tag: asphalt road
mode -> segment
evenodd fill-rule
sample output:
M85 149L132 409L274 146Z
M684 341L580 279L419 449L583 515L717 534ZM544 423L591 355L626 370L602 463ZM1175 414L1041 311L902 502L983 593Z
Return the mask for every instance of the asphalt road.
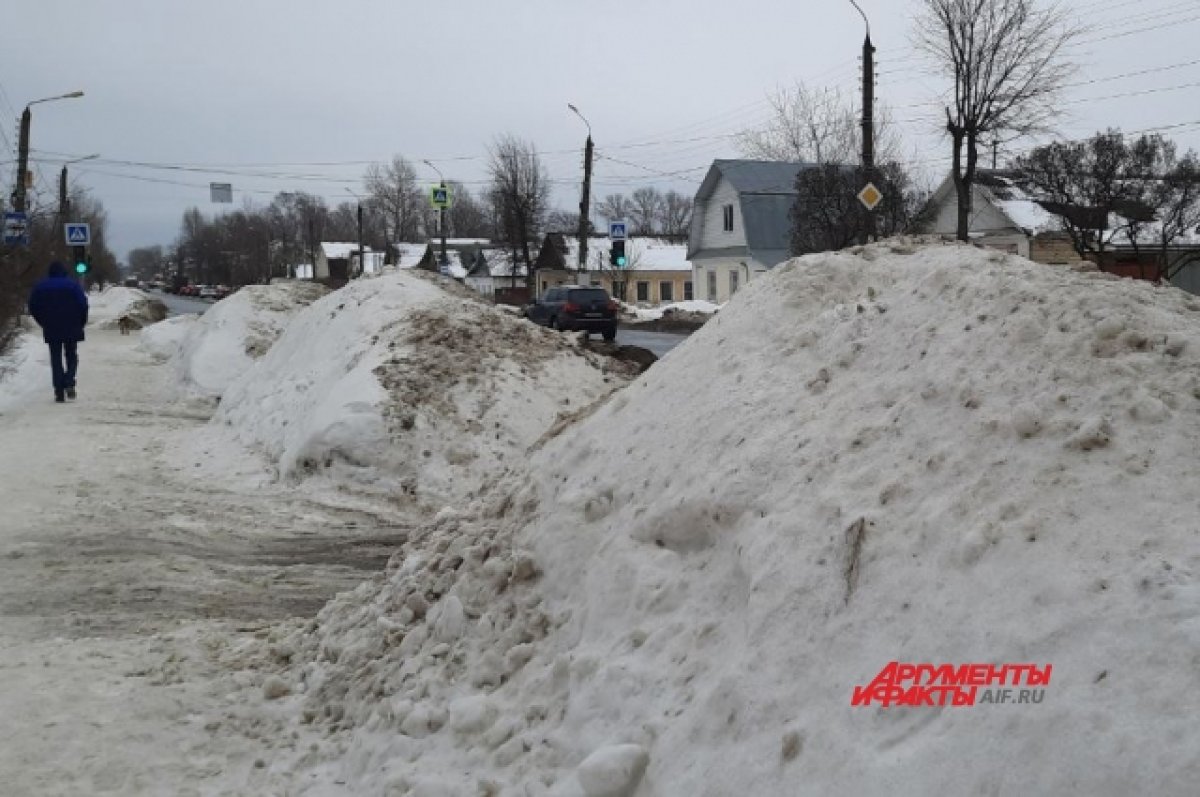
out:
M171 315L192 314L202 314L214 303L210 301L190 298L159 291L152 291L148 293L165 303Z
M660 358L687 339L688 335L647 331L632 329L625 326L618 326L617 344L638 346L650 350Z

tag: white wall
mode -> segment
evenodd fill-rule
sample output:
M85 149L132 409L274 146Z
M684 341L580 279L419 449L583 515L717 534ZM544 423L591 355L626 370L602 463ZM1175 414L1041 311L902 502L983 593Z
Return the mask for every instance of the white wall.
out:
M693 261L693 294L696 299L724 303L730 299L730 272L738 273L738 290L744 288L748 281L761 277L768 270L765 266L750 258L735 258L721 257L697 259ZM717 291L716 297L710 297L708 290L708 273L716 273Z
M745 247L746 239L738 194L734 187L722 176L712 194L708 199L702 215L703 223L699 245L700 250L734 247ZM732 205L734 210L733 230L729 232L724 231L723 208L727 205Z
M1018 255L1028 258L1030 253L1030 243L1028 237L1021 231L982 194L980 187L976 185L973 189L972 211L969 217L969 230L972 234L972 240L984 245L1006 250L1015 243ZM940 235L954 236L957 232L957 196L954 190L950 190L939 207L931 231Z

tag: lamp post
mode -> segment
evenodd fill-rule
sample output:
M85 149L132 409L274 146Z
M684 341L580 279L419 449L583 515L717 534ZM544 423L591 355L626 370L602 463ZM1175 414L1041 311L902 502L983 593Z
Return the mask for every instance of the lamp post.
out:
M99 153L65 161L60 172L59 189L59 224L60 228L69 221L70 205L68 191L68 165L75 163L99 158ZM64 240L62 246L65 255L67 245Z
M19 137L17 185L13 195L13 201L14 209L18 212L24 212L26 208L26 175L28 168L28 160L32 105L65 99L76 98L84 96L83 91L76 91L65 94L34 100L26 105L22 114Z
M587 245L590 199L590 188L593 154L593 146L592 131L589 122L573 104L568 103L568 108L578 116L587 126L588 134L585 145L584 172L584 179L580 204L580 214L578 230L579 252L578 262L580 271L586 271L587 257Z
M70 160L64 162L60 172L59 191L59 210L61 222L65 223L68 219L70 210L70 206L68 192L68 166L75 163L99 158L100 154L93 154Z
M873 119L874 85L874 71L873 54L875 50L870 38L869 21L865 13L855 0L849 0L863 18L866 28L862 49L863 72L862 77L862 117L861 121L862 137L862 165L865 181L869 183L873 180L874 164L874 142ZM863 244L875 236L875 218L873 212L869 210L866 217L866 228L863 235Z
M439 207L439 229L441 241L440 268L444 274L448 268L448 262L446 234L445 211L445 206L444 204ZM446 186L444 177L438 168L430 160L423 160L422 162L431 168L438 174L441 188L445 190Z

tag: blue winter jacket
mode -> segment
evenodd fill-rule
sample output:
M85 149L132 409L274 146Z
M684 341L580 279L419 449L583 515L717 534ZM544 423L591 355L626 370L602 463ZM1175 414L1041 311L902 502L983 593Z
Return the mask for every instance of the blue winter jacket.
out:
M49 275L33 288L28 301L29 313L43 329L44 341L49 342L84 341L84 330L88 317L88 301L86 295L76 280L68 276L65 267L60 263L55 263L50 266Z

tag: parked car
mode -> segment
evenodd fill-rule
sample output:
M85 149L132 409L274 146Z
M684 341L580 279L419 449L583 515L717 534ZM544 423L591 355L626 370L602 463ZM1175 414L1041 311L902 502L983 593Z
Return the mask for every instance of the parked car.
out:
M219 291L216 286L206 286L208 285L200 287L198 294L199 298L204 299L211 299L216 300L220 298Z
M216 298L219 300L224 299L232 293L232 289L228 286L223 285L214 286L217 294Z
M588 333L600 333L607 342L616 339L619 306L602 287L561 286L548 289L544 296L527 306L525 314L528 319L538 324L565 331L584 331Z

